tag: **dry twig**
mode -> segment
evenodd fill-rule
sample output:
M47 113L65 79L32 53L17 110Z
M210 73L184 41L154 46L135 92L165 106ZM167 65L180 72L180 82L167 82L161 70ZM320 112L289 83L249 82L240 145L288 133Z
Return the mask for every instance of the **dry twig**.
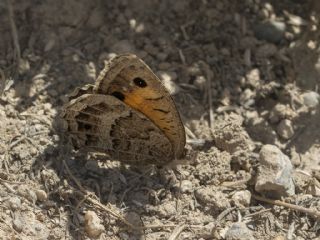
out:
M211 84L214 76L213 72L210 68L208 64L202 61L201 62L201 63L204 68L205 74L206 72L207 84L207 94L208 98L209 112L209 122L211 129L213 126L214 114L213 110L212 101L212 93Z
M178 50L181 61L183 65L186 65L186 60L184 55L181 49Z
M246 214L248 215L244 216L245 219L254 217L255 216L259 215L263 213L271 211L271 209L269 208L267 209L263 209L257 212L252 213L250 214Z
M314 209L311 209L296 205L289 203L284 202L279 200L274 200L270 199L260 196L256 195L252 195L255 199L261 201L271 204L281 206L294 210L305 213L317 219L320 219L320 212Z

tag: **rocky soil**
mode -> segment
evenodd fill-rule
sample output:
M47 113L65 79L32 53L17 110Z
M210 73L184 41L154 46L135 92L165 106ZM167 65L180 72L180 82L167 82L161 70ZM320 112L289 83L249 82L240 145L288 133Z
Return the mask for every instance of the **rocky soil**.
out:
M248 239L298 240L320 239L320 174L319 39L319 22L320 4L315 0L266 1L258 0L233 1L229 0L217 1L121 0L117 1L53 0L35 1L9 0L0 2L0 120L0 239L144 239L148 240L207 239L243 240ZM153 69L173 95L187 130L188 146L195 154L187 164L159 168L149 165L142 169L107 160L101 154L86 154L74 151L60 127L58 115L69 94L75 87L94 82L106 59L123 52L136 53Z

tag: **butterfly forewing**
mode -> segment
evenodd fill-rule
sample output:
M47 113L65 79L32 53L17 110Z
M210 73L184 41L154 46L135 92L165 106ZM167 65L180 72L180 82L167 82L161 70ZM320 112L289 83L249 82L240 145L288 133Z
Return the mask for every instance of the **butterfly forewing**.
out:
M100 74L96 82L94 90L97 94L113 95L117 97L127 105L146 116L151 121L167 136L173 146L173 150L176 158L182 157L186 140L184 128L174 102L172 98L167 90L156 75L152 71L143 61L133 54L123 54L117 56L109 61L106 65L104 69Z

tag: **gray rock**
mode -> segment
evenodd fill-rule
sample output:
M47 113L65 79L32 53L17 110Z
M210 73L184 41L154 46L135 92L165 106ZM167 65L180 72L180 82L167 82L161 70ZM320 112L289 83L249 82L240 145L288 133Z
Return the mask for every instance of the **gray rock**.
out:
M246 224L242 222L237 222L232 225L226 233L225 238L227 240L254 240L254 238L251 231L247 228Z
M273 145L264 145L261 150L259 158L260 164L256 181L255 188L256 191L264 194L269 196L273 198L279 198L283 196L290 196L295 194L295 188L292 177L293 168L291 162L287 156L282 153L280 149Z
M302 98L304 103L307 107L312 108L317 107L315 106L319 105L320 95L318 93L311 91L303 94L302 93Z
M257 24L258 25L253 26L253 29L256 37L261 40L265 40L272 43L278 43L282 40L284 39L284 35L286 28L286 27L285 23L279 21L271 20L266 22L265 22Z

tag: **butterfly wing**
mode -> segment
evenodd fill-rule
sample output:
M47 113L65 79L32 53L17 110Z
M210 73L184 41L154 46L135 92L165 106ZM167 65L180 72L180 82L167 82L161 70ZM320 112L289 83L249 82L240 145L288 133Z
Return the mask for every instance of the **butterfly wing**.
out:
M172 160L174 156L171 142L157 126L142 114L129 107L123 102L112 96L97 94L85 94L70 101L64 110L63 117L67 123L68 130L75 145L79 148L85 147L90 151L96 151L108 153L111 158L126 163L147 164L152 164L161 165Z
M142 113L150 119L160 129L161 129L170 141L172 143L176 158L180 158L183 154L186 141L185 134L185 130L174 102L170 94L159 79L143 61L133 54L123 54L117 56L109 61L101 72L96 82L94 90L97 94L113 95L118 98L132 108Z

